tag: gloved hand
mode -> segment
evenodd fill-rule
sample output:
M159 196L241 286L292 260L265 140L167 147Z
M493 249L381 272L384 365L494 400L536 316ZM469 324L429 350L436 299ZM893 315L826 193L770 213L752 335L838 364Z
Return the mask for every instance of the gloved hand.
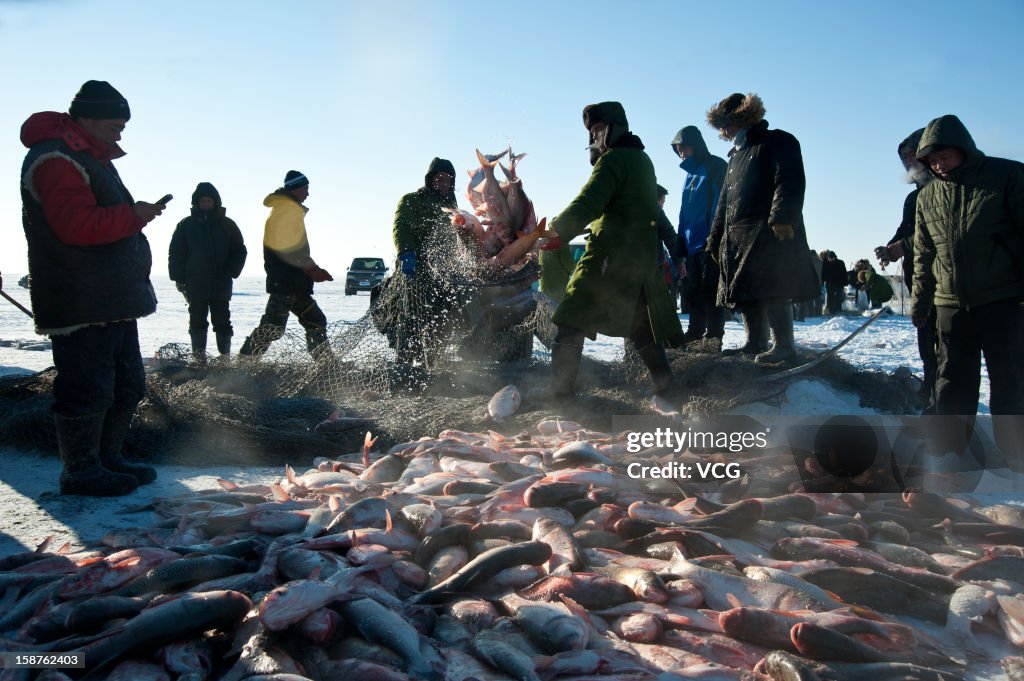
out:
M786 224L771 224L770 227L774 233L776 238L781 241L787 239L794 239L794 229L792 225Z
M564 245L560 237L556 235L551 237L550 237L544 245L540 246L540 250L551 251L555 251L561 249Z
M416 273L417 260L416 251L405 251L399 254L400 267L403 274L407 277L411 277Z
M179 292L187 296L187 290L186 285L184 281L175 281L176 288Z
M333 281L332 275L326 270L315 265L312 265L304 270L307 275L315 283L319 283L327 281Z

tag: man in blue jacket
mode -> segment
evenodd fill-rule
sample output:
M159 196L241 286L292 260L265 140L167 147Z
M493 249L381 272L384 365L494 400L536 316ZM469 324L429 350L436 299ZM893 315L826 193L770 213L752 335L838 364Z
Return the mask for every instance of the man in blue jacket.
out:
M720 350L724 329L724 309L717 305L716 298L719 275L718 267L706 252L705 246L728 164L722 158L711 155L699 130L694 126L686 126L680 130L672 140L673 151L682 159L680 166L687 174L683 184L678 228L679 246L674 256L679 262L685 257L685 277L683 281L683 295L689 310L689 325L685 335L686 342L709 338Z

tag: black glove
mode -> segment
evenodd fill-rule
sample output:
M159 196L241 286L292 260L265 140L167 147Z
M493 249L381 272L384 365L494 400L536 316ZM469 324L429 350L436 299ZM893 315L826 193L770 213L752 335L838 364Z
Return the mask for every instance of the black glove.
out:
M187 300L188 294L186 283L183 281L175 281L176 288Z

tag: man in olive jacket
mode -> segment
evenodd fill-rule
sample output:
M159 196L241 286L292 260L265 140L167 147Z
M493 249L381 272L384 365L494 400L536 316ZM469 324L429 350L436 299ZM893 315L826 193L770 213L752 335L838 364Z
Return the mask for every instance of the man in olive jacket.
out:
M458 209L454 191L455 169L450 160L435 157L430 162L422 187L403 196L396 210L393 226L393 238L398 257L395 276L401 286L396 292L402 302L402 316L396 322L395 348L400 372L405 380L415 383L431 361L426 347L439 347L451 329L451 318L466 299L456 280L458 267L457 240L447 209Z
M980 381L980 357L983 352L991 385L990 408L994 418L996 442L1016 470L1024 470L1024 439L1021 425L1024 415L1024 364L1021 360L1024 333L1024 165L1015 161L987 156L978 150L967 129L955 115L945 115L930 122L920 140L916 157L927 164L937 179L922 188L916 202L912 320L919 327L927 323L929 311L935 305L939 340L936 413L940 415L976 415Z
M552 220L550 228L558 234L543 248L557 250L590 227L586 248L567 285L566 295L552 317L558 329L552 349L552 374L551 397L565 397L573 394L585 337L595 338L597 334L631 338L653 378L657 392L665 392L672 386L672 372L661 342L682 331L657 261L658 239L656 224L658 212L655 171L640 139L630 132L623 106L616 101L585 106L582 119L590 134L591 145L599 155L589 180L568 207Z
M333 277L312 259L303 217L309 211L303 204L309 195L309 181L303 173L291 169L286 175L283 185L264 199L264 205L271 208L264 229L264 267L267 275L266 289L270 296L264 313L257 328L248 336L239 351L240 355L261 356L271 343L283 336L289 313L295 314L305 331L308 352L316 356L328 352L326 326L326 317L313 297L314 283L333 281Z
M805 178L799 142L789 132L768 129L764 105L756 94L734 93L708 111L708 124L720 131L722 138L733 142L725 180L707 243L707 251L720 267L718 304L740 308L748 335L745 346L725 353L756 354L755 362L778 363L795 359L792 303L813 299L818 295L819 284L807 254L809 250L802 215L805 187ZM771 351L763 352L767 326L771 328L773 340Z
M229 304L232 293L232 280L240 275L247 256L241 232L235 222L227 217L218 190L210 182L199 182L192 196L191 215L179 222L172 237L169 249L169 276L186 298L190 316L189 329L193 353L198 361L205 360L209 314L215 332L218 351L221 355L229 355L233 330L231 325Z

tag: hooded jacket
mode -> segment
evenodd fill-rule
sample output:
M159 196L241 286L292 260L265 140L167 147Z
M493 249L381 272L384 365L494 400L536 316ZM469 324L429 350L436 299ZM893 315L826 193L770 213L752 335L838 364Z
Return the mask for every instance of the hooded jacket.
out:
M234 221L227 217L215 188L209 183L201 183L193 195L191 215L178 223L170 242L168 266L170 279L178 283L184 283L189 299L204 300L229 300L232 293L232 280L240 275L246 259L247 253L240 230ZM211 211L203 211L197 206L200 196L209 196L214 199L215 205Z
M393 227L393 239L398 254L408 251L414 252L421 258L427 256L432 240L441 239L446 235L454 238L454 232L450 227L450 221L443 208L458 208L453 189L448 194L440 194L431 187L433 176L439 172L446 172L455 178L455 169L450 161L435 157L431 162L425 175L423 187L402 197L396 210Z
M907 196L904 202L901 222L893 236L888 243L900 242L904 253L902 264L904 282L908 290L912 290L914 262L913 252L916 212L916 202L922 185L914 188ZM897 150L902 162L901 151L907 147L915 151L924 132L923 128L911 134L898 145Z
M265 224L264 239L264 266L267 276L266 291L273 294L312 295L314 283L305 271L317 265L311 257L304 219L308 209L293 197L288 190L281 188L265 197L263 204L271 209Z
M916 204L916 227L914 237L914 270L912 315L925 318L933 305L966 309L1004 300L1024 298L1024 165L1015 161L987 156L978 150L968 131L956 116L946 115L932 121L927 127L918 146L918 158L922 159L937 145L960 148L965 157L961 165L949 173L949 180L938 177L920 190Z
M21 127L21 141L29 150L23 162L21 177L23 225L28 245L29 269L32 281L31 296L38 334L66 334L88 325L136 319L156 311L156 297L149 278L152 261L149 243L141 231L144 223L133 211L134 201L111 162L125 154L117 145L107 146L92 137L66 113L44 112L32 115Z
M681 162L680 167L687 174L682 190L678 228L678 234L688 253L693 254L704 249L726 172L727 164L724 159L711 155L699 130L694 126L688 126L681 129L673 139L671 144L674 151L677 145L694 147L694 154ZM682 252L673 255L680 257Z

